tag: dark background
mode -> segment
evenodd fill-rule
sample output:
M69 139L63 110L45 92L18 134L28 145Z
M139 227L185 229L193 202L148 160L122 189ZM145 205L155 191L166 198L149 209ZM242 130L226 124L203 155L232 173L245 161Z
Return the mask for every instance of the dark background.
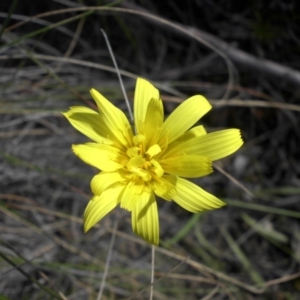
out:
M71 152L71 144L87 142L86 138L74 130L60 113L75 105L94 106L89 95L90 88L96 88L115 104L126 111L120 87L100 29L104 28L109 38L120 69L130 73L123 73L123 79L130 100L133 96L136 75L142 76L153 82L160 90L167 116L183 99L195 94L204 94L215 108L199 122L210 131L232 127L241 129L245 144L237 153L217 163L215 173L196 182L204 188L227 202L227 206L219 210L197 215L190 214L172 203L159 201L161 245L156 252L156 270L155 299L298 299L300 286L299 276L300 246L299 152L300 16L299 1L164 1L120 1L116 4L108 1L36 1L1 1L0 102L0 299L96 299L103 272L115 220L119 220L114 247L103 299L147 299L149 294L151 247L132 235L129 214L117 209L103 220L98 227L87 234L82 233L82 214L91 195L89 183L96 171L79 161ZM34 19L15 28L10 27L39 14L69 8L106 5L117 8L134 10L136 14L119 11L92 11L84 16L84 11L69 11ZM146 18L141 12L152 14L158 18ZM225 64L224 55L231 60L230 68ZM202 264L212 269L204 271ZM73 16L77 20L67 21Z

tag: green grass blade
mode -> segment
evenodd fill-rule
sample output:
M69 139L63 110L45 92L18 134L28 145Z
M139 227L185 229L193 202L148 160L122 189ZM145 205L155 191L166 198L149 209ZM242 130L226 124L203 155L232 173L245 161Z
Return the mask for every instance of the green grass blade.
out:
M201 231L200 226L196 226L195 231L196 238L197 238L201 246L201 247L205 248L208 252L216 256L217 257L221 257L221 251L217 248L212 245L206 238Z
M4 152L0 149L0 155L3 159L4 160L13 165L14 165L27 168L41 173L48 174L50 173L62 176L79 178L86 179L90 179L90 175L86 175L81 173L77 173L77 174L52 168L50 167L41 167L39 166L26 161L15 156Z
M44 33L51 30L56 27L61 26L74 21L85 17L94 13L93 9L80 14L61 21L35 31L24 35L16 39L11 42L5 44L1 46L0 45L0 49L4 48L5 47L10 47L15 45L28 38L31 38L39 34Z
M166 241L164 246L167 247L168 247L178 242L186 236L192 229L195 225L200 219L202 215L200 214L193 214L189 220L187 222L184 227L183 226L179 232L173 237L169 239Z
M0 39L1 39L3 32L10 20L11 16L15 9L19 1L20 0L14 0L10 7L9 11L6 18L3 23L0 29Z
M57 293L46 286L42 285L39 281L32 276L30 275L17 265L9 258L5 254L0 251L0 257L2 257L5 261L16 269L30 281L34 283L41 289L45 292L53 297L54 299L63 300L63 298Z
M261 285L263 284L264 280L261 276L254 268L249 260L245 254L229 233L224 227L221 227L221 232L232 251L241 263L242 264L245 271L248 272L253 281L258 284Z
M245 223L249 226L255 231L260 234L264 236L266 236L280 243L287 243L288 241L288 237L282 233L277 231L272 228L264 226L259 222L252 218L247 214L246 213L242 213L241 216Z
M288 210L283 209L279 208L252 203L248 203L240 201L234 200L223 199L223 201L227 203L228 205L242 208L247 209L259 211L274 214L281 215L289 217L298 218L300 218L300 212Z

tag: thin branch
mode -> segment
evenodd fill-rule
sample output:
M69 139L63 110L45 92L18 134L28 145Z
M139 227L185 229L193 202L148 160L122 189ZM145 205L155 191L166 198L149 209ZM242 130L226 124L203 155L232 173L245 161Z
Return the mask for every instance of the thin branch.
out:
M265 74L276 79L280 79L284 82L288 82L298 86L300 85L300 72L291 68L269 60L252 55L234 47L222 40L204 31L197 28L185 26L180 24L183 30L179 30L176 26L180 26L175 22L170 22L164 18L164 22L160 21L158 16L155 18L148 16L149 12L142 7L128 1L122 5L144 13L147 21L155 24L159 23L160 26L174 30L185 37L188 37L197 40L202 41L204 45L210 48L223 58L227 64L227 60L231 61L235 64L241 67L249 69L257 73ZM189 34L185 33L189 31Z
M236 185L238 186L250 196L253 198L254 198L254 196L252 192L244 185L239 181L231 175L218 165L217 164L213 164L214 168L216 169L225 176Z

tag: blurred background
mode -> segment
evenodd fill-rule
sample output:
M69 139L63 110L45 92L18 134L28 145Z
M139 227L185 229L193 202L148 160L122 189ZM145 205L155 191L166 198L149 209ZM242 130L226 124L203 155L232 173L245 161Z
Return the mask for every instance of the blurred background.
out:
M82 233L82 218L84 209L91 196L90 180L97 171L81 162L72 152L71 144L88 142L86 138L72 127L62 115L71 106L81 105L96 108L88 91L94 87L127 114L120 86L100 28L104 29L108 36L121 72L129 99L133 99L136 76L141 76L151 81L161 92L166 116L181 102L191 95L204 94L213 105L213 110L199 121L210 131L226 128L241 128L245 144L237 153L216 163L213 174L195 181L202 187L227 202L227 206L219 210L195 215L188 213L172 202L159 201L161 244L156 249L154 299L300 299L300 210L299 118L300 72L300 15L299 2L278 0L245 2L217 0L158 1L36 0L2 0L0 4L0 261L0 300L47 299L97 299L108 254L111 260L101 299L148 299L151 268L151 247L132 233L129 213L117 209L87 234ZM108 247L113 236L115 240L113 248Z

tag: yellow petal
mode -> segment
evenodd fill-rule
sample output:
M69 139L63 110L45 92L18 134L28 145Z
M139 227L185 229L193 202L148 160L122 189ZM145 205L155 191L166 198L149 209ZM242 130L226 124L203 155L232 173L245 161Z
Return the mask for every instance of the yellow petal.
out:
M200 137L201 148L199 149L200 155L207 156L213 161L226 157L238 150L242 146L243 142L240 130L236 129L226 129L228 130L223 130L211 133L204 136Z
M156 195L164 199L169 201L173 198L176 193L176 186L177 176L165 175L164 176L157 178L156 179L156 180L151 181L151 184L152 188Z
M85 107L71 107L69 111L62 114L66 117L73 127L94 141L103 144L113 144L113 142L107 138L109 137L110 131L105 124L101 116L95 111L89 108Z
M168 151L162 153L158 155L158 158L166 156L170 152L172 152L172 149L176 149L179 146L180 149L182 149L182 144L196 137L198 137L206 134L206 130L205 130L204 126L200 125L192 128L183 134L174 141L168 145ZM182 150L182 155L184 154Z
M98 195L99 195L112 185L118 182L122 182L126 181L126 174L123 170L119 170L115 172L102 172L94 176L90 184L93 194Z
M207 134L207 133L203 125L199 125L197 126L196 126L192 128L183 135L184 139L188 140L195 137L201 136Z
M180 157L183 153L187 155L198 155L202 156L207 157L212 161L220 159L229 155L233 153L239 149L243 143L241 137L240 130L236 129L227 129L219 131L207 134L190 140L174 147L169 147L166 153L165 152L165 157L169 157L178 155Z
M144 135L142 134L138 134L134 136L133 139L134 145L136 145L136 146L140 144L144 144L146 139Z
M155 245L159 245L159 225L158 212L156 200L154 195L151 191L150 193L144 194L137 203L132 211L132 228L135 233L151 244Z
M141 78L138 78L136 84L134 99L134 110L135 126L137 130L137 134L142 132L142 126L145 120L147 110L148 106L149 103L152 98L157 99L159 99L159 92L152 84L145 80Z
M211 106L207 100L203 96L197 95L186 100L179 105L164 122L162 128L160 135L160 138L167 134L169 143L170 143L179 137L195 124L197 121L211 109Z
M92 88L90 92L98 107L99 113L103 119L103 121L110 130L112 135L114 136L109 139L113 139L113 137L118 141L121 146L127 148L132 146L132 138L133 136L130 124L124 113L116 107L97 91Z
M115 147L93 143L85 143L87 144L73 145L72 144L72 148L75 154L86 163L99 169L106 172L110 172L115 171L122 168L125 163L126 163L128 159L124 153Z
M206 157L195 155L186 155L182 156L171 157L160 161L161 166L166 173L173 175L185 177L189 178L193 178L205 176L212 173L211 160Z
M164 115L162 103L161 99L152 98L149 103L148 105L146 114L144 122L141 129L146 138L146 143L145 145L146 149L152 145L157 143L158 138L161 127L162 127Z
M126 186L122 195L120 199L120 207L129 211L132 211L135 206L139 202L142 197L144 197L144 193L148 194L147 193L147 190L146 190L143 182L142 181L138 183L130 181Z
M183 134L178 138L176 140L169 144L169 147L172 148L177 146L194 138L197 137L207 134L206 130L205 130L204 126L200 125L192 128Z
M227 204L217 198L213 195L205 191L196 185L182 178L178 178L176 182L176 186L177 194L172 198L176 203L185 209L193 213L197 213L203 211L217 209Z
M119 185L110 188L102 193L100 196L94 196L89 202L85 210L84 217L84 231L86 232L105 216L119 204L120 200L120 196L124 188L124 185Z

